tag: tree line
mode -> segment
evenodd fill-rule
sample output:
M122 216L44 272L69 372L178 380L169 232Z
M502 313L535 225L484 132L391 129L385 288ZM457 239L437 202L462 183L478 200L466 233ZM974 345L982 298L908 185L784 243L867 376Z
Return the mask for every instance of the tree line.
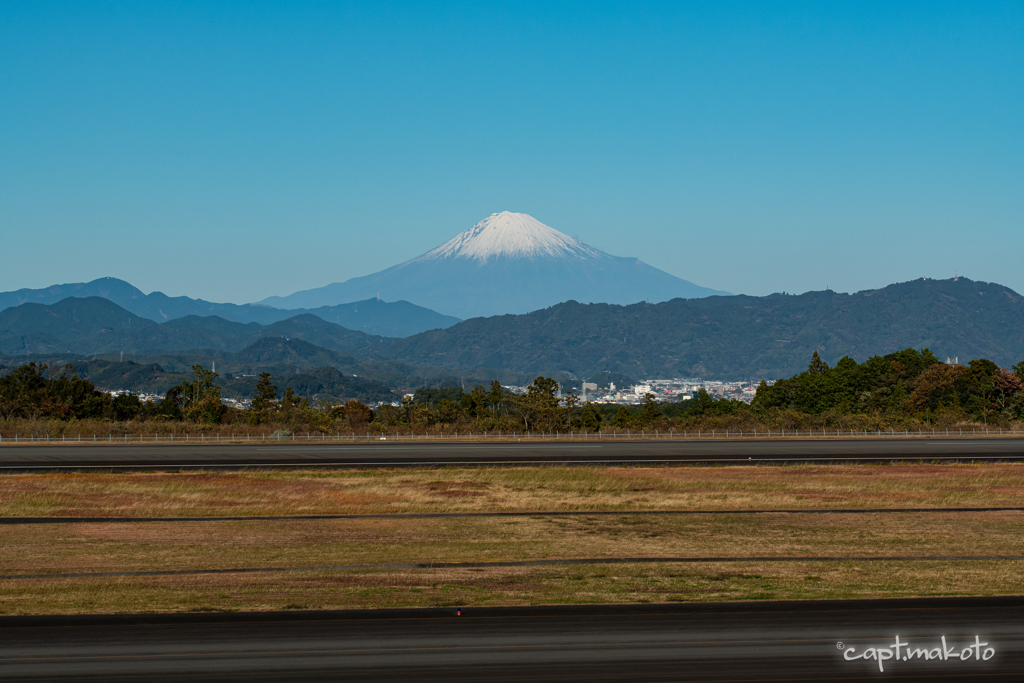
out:
M467 391L459 387L422 387L396 405L369 406L357 400L334 402L299 396L290 388L280 393L271 374L261 373L248 410L223 405L216 373L196 364L192 378L174 387L159 402L144 402L134 395L110 396L76 375L72 366L24 365L0 377L0 419L99 420L112 422L149 421L180 422L202 425L261 425L285 430L327 433L406 433L421 430L475 432L599 432L603 430L677 430L815 428L872 429L962 423L1008 426L1024 418L1024 361L1009 369L982 358L960 366L941 363L928 349L909 349L859 362L845 356L831 368L815 351L806 371L771 385L762 381L751 403L712 396L701 388L690 400L658 402L649 393L637 407L587 403L572 393L561 398L557 381L540 376L521 393L511 392L496 382Z
M875 356L860 364L845 356L831 368L814 352L807 370L789 379L781 380L770 386L762 381L751 408L761 412L784 409L810 414L868 414L912 417L930 423L946 418L998 423L1024 419L1024 360L1012 368L1001 367L986 359L971 360L967 365L942 363L927 349L907 349L884 356Z

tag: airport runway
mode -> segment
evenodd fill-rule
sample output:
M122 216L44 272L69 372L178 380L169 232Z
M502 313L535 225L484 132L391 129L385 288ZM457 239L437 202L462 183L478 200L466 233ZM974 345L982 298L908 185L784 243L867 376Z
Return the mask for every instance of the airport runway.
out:
M983 462L1024 460L1024 438L947 438L770 439L687 441L511 442L431 443L284 443L157 445L124 444L10 445L0 446L0 471L74 469L140 469L286 467L325 467L340 468L475 465L600 465L712 463L720 464L807 463L853 463L906 461L950 461Z
M307 681L813 681L901 679L975 681L1019 680L1024 663L1024 598L953 598L879 601L846 601L466 609L457 617L454 609L287 613L0 619L0 681L23 681ZM917 650L926 650L933 658L903 657ZM897 635L901 644L898 659L893 650ZM945 635L945 657L938 655Z

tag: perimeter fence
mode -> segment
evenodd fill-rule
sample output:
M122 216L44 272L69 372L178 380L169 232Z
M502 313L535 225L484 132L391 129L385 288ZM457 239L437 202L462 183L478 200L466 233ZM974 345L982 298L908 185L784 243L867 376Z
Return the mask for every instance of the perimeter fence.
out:
M431 433L386 434L368 432L361 434L292 433L206 432L180 434L155 432L151 435L108 432L107 434L75 435L26 434L0 434L0 445L46 443L50 444L101 443L240 443L267 442L324 442L347 443L357 442L448 441L590 441L613 440L687 440L837 438L966 437L1024 436L1024 430L1013 429L942 428L938 429L871 430L813 429L687 431L683 430L605 430L598 432L500 432L485 432L459 431Z

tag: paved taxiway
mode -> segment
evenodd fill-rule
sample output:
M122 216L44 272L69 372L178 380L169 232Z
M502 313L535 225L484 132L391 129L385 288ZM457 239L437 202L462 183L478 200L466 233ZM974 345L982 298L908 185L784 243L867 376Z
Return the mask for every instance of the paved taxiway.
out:
M0 447L0 471L19 469L156 468L335 467L399 467L404 466L585 464L780 463L845 463L899 461L975 461L1024 460L1024 438L946 438L772 439L685 441L513 442L431 443L359 443L355 444L287 442L282 443L158 445L123 444L7 445Z
M230 614L0 619L0 681L118 681L122 680L257 681L812 681L901 679L973 681L1018 680L1024 667L1024 598L955 598L881 601L847 601L466 609L457 617L454 609L314 613ZM916 649L939 649L942 635L956 654L948 659L886 661L881 675L876 660L845 660L844 652L863 653L869 648L891 648L896 636ZM957 658L976 636L992 650L987 661Z

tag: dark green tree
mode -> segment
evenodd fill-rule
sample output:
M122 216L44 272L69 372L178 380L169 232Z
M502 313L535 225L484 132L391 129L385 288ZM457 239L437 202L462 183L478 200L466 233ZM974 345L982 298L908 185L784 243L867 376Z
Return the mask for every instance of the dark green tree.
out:
M506 392L498 380L491 380L490 389L488 393L488 402L491 410L496 414L499 412L505 399Z
M61 366L29 363L0 378L0 416L5 417L76 419L111 417L114 400L108 394L98 391L92 383L77 376L72 365ZM133 398L121 399L118 410L129 420L136 416L130 409Z
M259 377L250 406L250 422L254 424L264 423L269 421L271 414L277 410L278 404L277 386L273 384L273 378L269 372L261 372Z
M612 420L612 425L617 428L625 428L631 425L632 421L632 415L629 409L625 406L619 406L613 419Z
M216 383L217 373L206 369L201 365L196 364L192 366L194 378L181 383L174 394L175 401L182 416L186 420L211 424L219 422L226 410L221 401L220 387Z
M816 349L813 353L811 361L808 368L808 374L815 375L821 375L826 373L829 369L828 364L821 360L821 359Z
M441 399L446 399L452 402L461 402L463 391L462 387L420 387L414 394L413 400L417 403L429 405L437 405Z
M689 401L687 415L699 417L711 413L714 405L714 400L702 386L697 392L696 396Z
M441 398L436 406L436 422L443 424L456 424L460 422L465 413L462 409L461 404L451 401L446 398Z
M597 432L601 429L602 417L601 413L593 403L587 402L581 407L578 421L580 429L590 432Z
M293 418L298 411L309 408L310 402L308 397L304 398L297 395L291 387L287 387L278 404L281 413L286 417Z
M638 418L644 425L649 425L662 418L663 414L659 408L654 395L650 393L646 393L641 404Z
M469 393L464 393L461 398L460 403L462 410L468 415L475 418L479 418L486 417L488 413L488 394L482 386L477 386Z
M123 421L134 420L146 417L147 413L146 404L142 403L138 396L134 394L126 393L113 398L105 407L104 412L104 417L110 420L117 421Z
M550 428L554 427L558 419L558 408L559 400L557 396L559 386L556 380L541 376L536 378L532 384L528 385L526 395L517 396L515 403L518 415L527 431Z

